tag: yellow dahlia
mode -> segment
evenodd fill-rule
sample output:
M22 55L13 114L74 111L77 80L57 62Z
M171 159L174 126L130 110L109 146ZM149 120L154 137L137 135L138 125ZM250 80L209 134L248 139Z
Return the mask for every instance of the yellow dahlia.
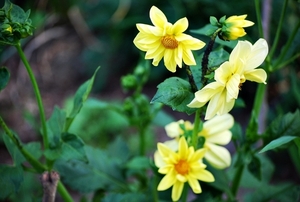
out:
M136 46L141 50L146 52L145 59L153 59L152 65L157 66L162 58L164 57L164 64L169 71L174 72L176 71L176 66L182 67L182 59L186 65L197 65L193 55L192 50L198 50L204 47L205 43L189 35L183 33L188 27L188 22L187 18L182 18L177 21L174 25L169 22L163 12L153 5L150 10L150 19L154 26L151 25L141 24L140 23L136 25L139 32L133 41Z
M158 172L165 175L160 182L158 186L158 191L162 191L167 189L173 186L172 191L172 201L178 201L182 193L183 188L185 183L188 182L194 193L201 193L202 191L198 180L208 182L212 182L215 180L213 175L209 171L205 170L206 165L201 162L205 153L205 149L194 150L194 147L189 147L184 137L181 137L179 141L178 147L178 151L174 153L174 151L164 144L160 143L157 144L159 154L162 158L162 162L159 163L159 168Z
M262 64L266 57L268 53L268 46L267 42L263 39L259 39L254 45L247 41L239 41L238 43L231 53L228 61L224 62L215 72L215 77L214 75L215 82L210 83L200 90L195 93L195 98L187 105L192 108L199 108L203 106L208 102L209 102L206 113L205 119L210 119L216 115L216 114L221 115L229 112L233 107L236 100L238 96L239 90L244 82L248 80L260 83L266 83L267 76L266 72L262 69L255 69Z

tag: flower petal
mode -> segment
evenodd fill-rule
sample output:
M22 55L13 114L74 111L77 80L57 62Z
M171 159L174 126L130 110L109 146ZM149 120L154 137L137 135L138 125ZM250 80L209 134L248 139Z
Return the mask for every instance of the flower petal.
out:
M200 186L200 184L198 180L192 177L189 177L188 175L188 182L194 193L198 193L197 194L202 192L202 190Z
M164 176L160 182L157 188L158 191L162 191L167 189L171 187L176 181L176 173L174 172L170 172Z
M166 17L162 11L156 7L154 6L152 6L150 10L150 16L151 22L152 22L154 26L159 27L163 29L166 23L168 23L168 21Z
M180 124L184 124L184 122L182 119L176 122L172 122L168 124L165 126L165 130L168 136L172 138L179 137L180 133L181 135L180 130L181 132Z
M253 70L255 68L261 65L265 59L268 53L268 45L266 41L266 40L261 38L250 48L251 52L245 62L245 65L244 70L247 74L247 71Z
M184 183L180 182L181 181L176 181L172 189L172 200L174 201L178 201L182 193L183 187L184 187Z
M231 157L229 151L224 147L216 145L210 143L206 143L205 147L209 149L208 150L204 158L214 167L218 169L223 169L230 166L231 162Z
M186 31L186 28L187 30L189 24L187 18L185 17L180 19L172 26L172 32L175 36L180 34L185 31Z
M247 81L248 80L256 82L261 83L267 84L266 83L267 75L265 71L266 70L260 69L255 69L251 71L249 71L244 75Z

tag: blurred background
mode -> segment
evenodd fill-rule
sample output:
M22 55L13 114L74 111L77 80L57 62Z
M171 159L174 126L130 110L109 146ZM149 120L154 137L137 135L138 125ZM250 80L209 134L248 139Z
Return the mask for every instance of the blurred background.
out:
M189 30L198 29L209 23L209 17L214 16L218 19L225 16L248 14L247 19L256 23L253 27L246 28L247 40L254 42L259 38L254 1L247 1L235 0L227 1L217 0L213 1L209 0L112 0L11 0L11 2L20 6L25 10L31 9L31 18L36 29L33 36L22 41L24 50L36 76L40 88L46 111L46 116L49 117L55 105L62 107L68 104L68 100L82 83L89 78L97 67L101 66L96 79L92 96L107 101L113 101L122 100L127 94L121 89L120 80L121 76L132 72L140 58L144 56L133 44L133 40L138 32L135 25L139 23L151 24L148 12L153 4L164 12L171 24L183 17L187 17L189 21L189 29L186 33L194 35ZM11 74L11 78L8 85L0 94L0 113L9 126L19 134L23 142L27 142L40 139L38 135L38 111L31 85L27 73L14 48L0 46L0 61L1 65L7 66ZM289 111L293 112L300 106L300 58L288 66L269 76L268 96L266 100L268 112L267 120L273 120L276 114L283 114ZM128 123L120 116L109 112L91 113L87 115L90 121L99 122L95 128L84 127L79 129L85 134L80 136L88 143L101 142L105 137L98 134L112 134L119 133L122 127ZM269 11L270 15L265 26L270 46L272 44L283 2L282 0L263 0L261 5L268 10L263 10L263 18ZM285 44L300 15L300 3L296 0L290 0L278 48L275 55L279 55L281 49ZM235 119L243 125L247 124L256 88L256 84L249 82L244 84L240 95L247 106L232 111ZM166 78L173 76L186 76L182 70L174 74L167 71L161 62L159 66L152 68L150 78L143 91L151 99L156 91L156 86ZM11 160L0 137L0 163L9 163ZM290 55L300 50L300 34L298 30L296 42L291 49ZM185 118L180 113L173 112L166 107L165 109L175 117ZM198 35L194 36L206 42L210 38ZM289 177L289 171L282 173L285 177ZM4 0L0 0L0 7L4 5Z

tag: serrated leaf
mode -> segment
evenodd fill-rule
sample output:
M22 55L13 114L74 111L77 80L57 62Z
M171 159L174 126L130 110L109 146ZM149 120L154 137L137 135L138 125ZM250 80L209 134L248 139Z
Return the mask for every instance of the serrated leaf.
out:
M73 189L79 191L83 193L88 193L103 188L106 190L128 190L127 183L122 175L122 169L123 165L121 165L119 160L109 156L109 155L106 151L90 147L91 146L85 146L85 150L87 157L88 163L76 160L72 160L68 162L61 160L56 161L55 166L61 175L64 182Z
M100 67L98 67L95 71L93 75L90 79L80 86L75 95L74 99L74 103L73 108L69 116L69 118L74 118L80 111L84 102L85 102L88 97L88 96L91 91L94 81L96 75Z
M25 23L28 18L30 11L27 11L27 13L20 7L12 3L8 0L6 0L3 8L9 16L12 22L16 22L21 24Z
M265 152L269 150L273 150L274 149L290 142L296 139L296 138L299 139L299 137L293 136L283 136L279 138L272 141L263 148L259 153L261 153Z
M192 33L208 36L211 36L218 28L218 27L211 24L208 24L203 27L199 29L195 30L191 30L191 34Z
M9 81L10 75L10 74L7 68L5 67L1 67L0 70L0 90L4 89L7 85Z
M209 61L208 66L209 68L218 67L223 63L229 59L229 53L222 48L223 49L219 49L211 52L209 56Z
M266 132L266 138L267 142L271 140L275 139L279 137L286 136L299 136L300 132L300 126L299 128L300 122L300 113L298 109L295 113L288 113L282 116L277 117L274 121L272 121L268 128Z
M193 114L196 110L197 109L187 107L187 105L191 102L194 97L194 93L192 93L191 87L189 83L189 82L178 77L172 77L165 80L165 81L158 85L158 89L151 101L151 103L157 102L162 103L166 105L171 107L172 109L180 112L184 112L188 114Z
M1 172L0 179L0 199L4 199L10 195L15 193L18 192L19 189L23 180L23 170L21 166L13 167L4 165L0 165L0 174Z

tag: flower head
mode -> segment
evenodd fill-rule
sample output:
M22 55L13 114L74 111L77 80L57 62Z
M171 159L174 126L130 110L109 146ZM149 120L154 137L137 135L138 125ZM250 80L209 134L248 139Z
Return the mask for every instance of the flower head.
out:
M248 27L254 25L254 23L244 19L248 16L246 15L235 16L237 15L227 18L222 24L222 30L220 34L219 35L222 39L227 40L234 40L240 37L242 37L246 35L246 33L244 29L244 27Z
M209 171L205 170L206 165L202 163L202 159L205 153L205 149L200 149L195 151L193 147L188 147L185 137L181 137L178 144L178 150L179 151L175 152L164 144L160 143L157 144L159 154L162 158L163 165L160 164L158 172L165 175L160 182L157 189L161 191L165 190L173 186L172 191L172 200L176 201L180 198L185 182L188 182L194 193L201 193L202 191L198 180L209 182L214 182L214 177Z
M266 57L268 53L268 47L267 43L264 39L260 39L253 45L247 41L239 41L238 43L231 53L228 61L224 62L215 72L215 77L214 75L215 82L210 83L200 90L195 93L195 98L187 106L194 108L198 108L204 106L208 102L209 102L206 113L205 119L209 119L215 116L216 114L221 115L229 112L233 107L236 99L237 99L239 91L243 83L247 80L254 81L260 83L266 83L267 76L266 72L262 69L255 69L262 64Z
M150 10L150 18L154 26L143 24L138 24L136 25L139 32L133 41L136 46L141 50L146 52L145 59L153 59L152 65L157 66L161 59L164 57L164 63L167 69L172 72L176 72L176 66L182 67L182 59L186 65L196 65L194 57L191 50L198 50L204 47L205 43L189 35L182 33L188 28L188 22L187 18L182 18L177 21L174 25L169 23L164 13L154 6L152 6Z
M232 135L231 131L229 129L234 125L234 121L233 117L229 114L225 114L221 116L216 116L208 121L204 122L202 130L197 135L204 138L203 142L204 142L203 146L206 150L204 157L212 166L218 169L222 169L230 166L231 162L231 157L229 152L223 145L228 144L231 139ZM179 137L183 135L188 136L189 132L193 133L192 132L194 127L189 121L178 120L180 121L170 123L170 124L166 125L165 129L168 136L175 139L167 141L163 144L165 144L174 151L177 151L178 147L178 143ZM157 162L162 161L156 156ZM158 155L157 152L155 155Z

